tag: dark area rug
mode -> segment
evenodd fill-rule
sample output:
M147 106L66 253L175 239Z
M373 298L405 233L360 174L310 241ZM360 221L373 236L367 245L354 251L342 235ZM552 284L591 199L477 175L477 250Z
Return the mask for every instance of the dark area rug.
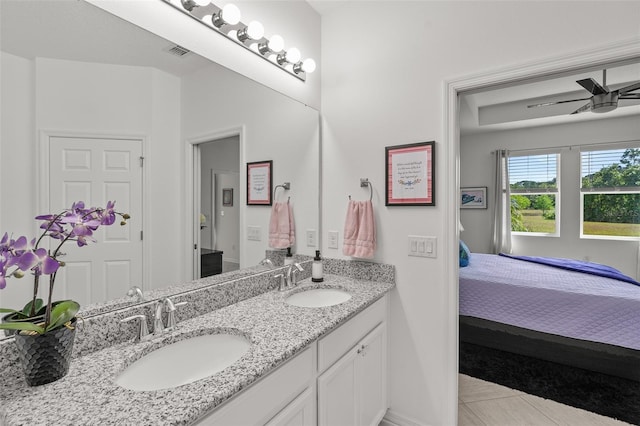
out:
M459 372L463 374L498 384L530 394L627 422L636 425L640 425L640 382L633 381L541 360L468 343L460 342Z

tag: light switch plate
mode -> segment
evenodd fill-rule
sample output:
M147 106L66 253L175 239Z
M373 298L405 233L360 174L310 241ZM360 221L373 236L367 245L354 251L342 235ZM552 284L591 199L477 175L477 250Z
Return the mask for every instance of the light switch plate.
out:
M328 234L328 248L333 249L338 249L338 245L339 233L338 231L329 231Z
M308 247L316 247L317 236L316 235L316 230L312 229L308 229L306 232L307 244Z
M261 241L261 227L259 226L248 226L247 231L247 240L256 241Z
M408 255L411 256L422 257L437 258L437 237L422 236L408 235Z

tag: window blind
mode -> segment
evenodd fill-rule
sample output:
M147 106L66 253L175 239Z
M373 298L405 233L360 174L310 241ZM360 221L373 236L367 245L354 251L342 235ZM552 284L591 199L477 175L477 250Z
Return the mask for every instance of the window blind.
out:
M612 149L610 150L588 151L581 152L581 191L586 192L595 191L599 192L618 191L627 191L631 190L636 191L640 188L640 149Z
M552 192L558 192L557 181L558 153L550 154L519 156L509 157L509 178L510 188L512 193L529 193Z

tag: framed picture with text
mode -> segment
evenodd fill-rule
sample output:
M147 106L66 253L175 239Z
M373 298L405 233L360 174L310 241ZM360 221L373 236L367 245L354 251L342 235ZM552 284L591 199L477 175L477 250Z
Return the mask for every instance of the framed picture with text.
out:
M263 205L272 206L272 160L260 161L247 163L247 205Z
M385 147L385 206L435 206L435 141L403 145Z

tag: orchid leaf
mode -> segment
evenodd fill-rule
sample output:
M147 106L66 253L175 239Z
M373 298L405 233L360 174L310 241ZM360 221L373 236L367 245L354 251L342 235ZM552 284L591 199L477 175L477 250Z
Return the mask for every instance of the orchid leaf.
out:
M2 322L0 325L0 329L22 330L29 331L33 331L39 334L44 334L45 330L42 326L29 322Z
M4 308L0 308L0 313L17 313L20 312L13 309L5 308Z
M50 323L45 331L49 331L63 325L64 324L72 319L76 315L80 308L80 306L77 302L70 300L66 300L60 302L53 307L51 311Z
M31 308L33 301L29 301L24 307L20 313L25 317L29 317L30 316ZM44 305L43 299L37 298L35 301L35 307L33 311L37 313L40 311L40 310Z

